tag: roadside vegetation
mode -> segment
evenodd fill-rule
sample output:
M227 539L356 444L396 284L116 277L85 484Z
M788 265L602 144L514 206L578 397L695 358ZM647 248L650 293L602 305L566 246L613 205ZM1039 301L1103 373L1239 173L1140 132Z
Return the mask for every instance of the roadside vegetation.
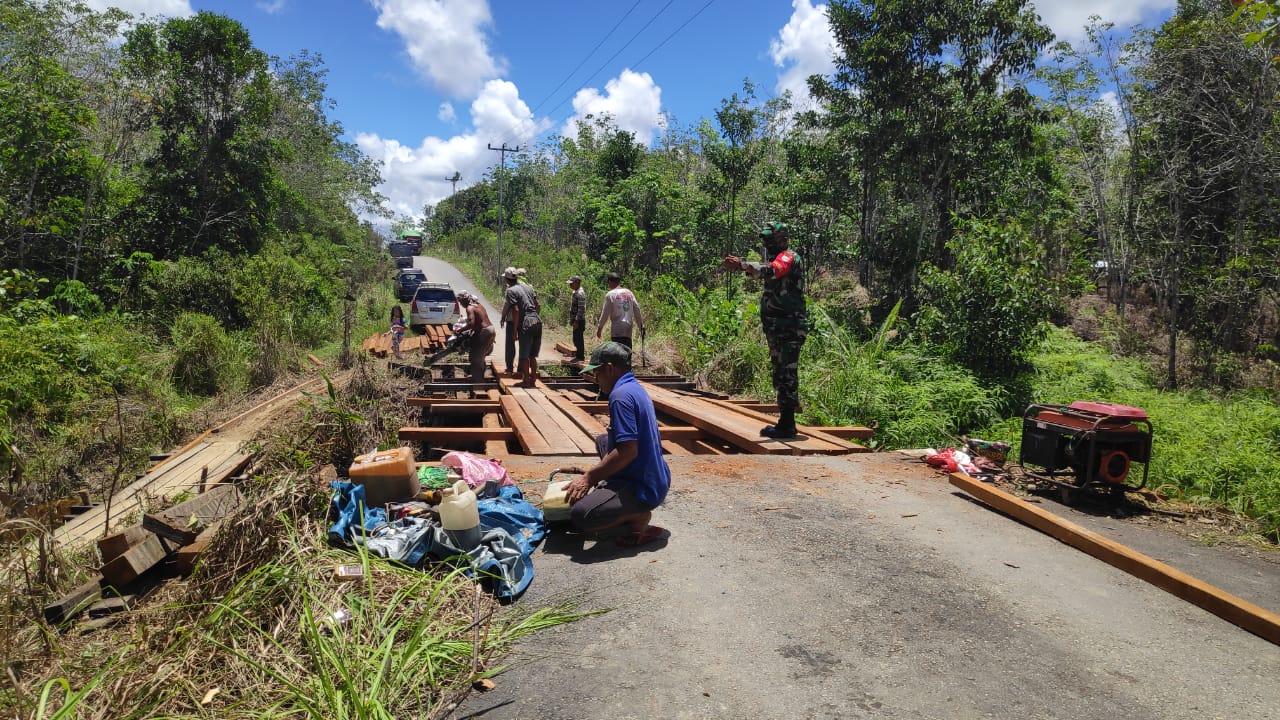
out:
M445 713L452 697L499 667L502 650L523 634L577 617L575 609L494 609L456 572L407 572L361 556L367 579L335 591L325 574L341 557L324 547L322 470L357 450L394 443L392 380L351 352L368 333L385 330L392 266L370 217L383 216L377 169L326 115L325 67L314 55L267 58L235 21L212 13L129 28L120 12L95 13L65 0L0 0L0 498L4 503L0 713L14 717L208 717L407 717ZM918 1L830 3L839 41L836 75L811 82L821 113L765 97L749 80L693 125L671 124L651 147L604 116L527 148L503 169L394 225L425 230L424 252L453 260L494 300L503 266L526 267L552 323L567 315L569 274L584 276L589 314L601 304L606 272L621 271L650 317L646 350L707 387L770 399L768 360L757 317L759 286L718 270L724 254L757 256L755 227L785 220L808 267L812 325L801 363L802 423L875 425L877 449L953 445L962 434L1017 444L1026 405L1098 399L1146 408L1155 423L1151 486L1166 496L1228 508L1255 518L1267 540L1280 541L1280 258L1274 232L1280 221L1273 190L1280 178L1275 32L1221 2L1186 0L1164 26L1120 41L1111 27L1094 25L1080 46L1056 45L1027 4L934 1L923 24ZM48 544L49 503L83 487L101 498L145 466L148 454L173 446L252 397L295 379L309 353L350 371L263 444L267 470L254 479L255 516L221 538L193 580L101 637L68 635L40 619L41 604L83 579L92 557L67 557ZM1255 13L1273 13L1274 2L1250 2Z

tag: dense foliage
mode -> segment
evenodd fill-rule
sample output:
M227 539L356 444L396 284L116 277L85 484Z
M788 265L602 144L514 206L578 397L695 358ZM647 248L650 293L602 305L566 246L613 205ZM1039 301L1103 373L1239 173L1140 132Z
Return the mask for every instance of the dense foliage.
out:
M356 213L378 208L376 167L341 137L343 128L327 119L323 65L309 54L280 61L254 48L244 27L228 17L207 13L156 23L128 24L120 11L97 13L70 1L0 0L0 268L0 471L20 504L58 495L94 476L116 476L180 434L186 411L201 397L254 390L297 368L301 350L334 342L344 298L384 275L377 234Z

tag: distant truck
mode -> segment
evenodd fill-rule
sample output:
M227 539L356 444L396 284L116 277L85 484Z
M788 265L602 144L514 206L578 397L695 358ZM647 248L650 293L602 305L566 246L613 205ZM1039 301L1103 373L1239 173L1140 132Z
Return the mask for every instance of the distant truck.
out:
M397 239L408 244L414 255L419 254L421 250L423 239L421 232L414 230L400 232Z

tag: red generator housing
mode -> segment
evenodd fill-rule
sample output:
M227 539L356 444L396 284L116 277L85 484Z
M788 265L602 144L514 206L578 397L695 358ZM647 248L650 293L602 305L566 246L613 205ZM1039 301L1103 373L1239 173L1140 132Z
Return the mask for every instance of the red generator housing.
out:
M1151 456L1152 426L1144 409L1105 402L1077 401L1067 405L1030 405L1024 413L1020 458L1023 466L1032 465L1043 468L1043 473L1032 473L1062 485L1080 488L1106 489L1116 492L1143 488L1147 481L1147 465ZM1136 483L1129 481L1133 463L1142 464L1141 480ZM1058 479L1073 476L1071 483Z

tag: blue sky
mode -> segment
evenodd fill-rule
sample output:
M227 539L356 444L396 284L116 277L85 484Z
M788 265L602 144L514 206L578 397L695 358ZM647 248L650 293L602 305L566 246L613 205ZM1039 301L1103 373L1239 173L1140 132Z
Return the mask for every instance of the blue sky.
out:
M383 192L398 215L419 216L424 205L445 198L453 188L445 178L460 172L459 189L480 180L500 159L488 146L524 147L570 127L586 113L608 113L643 142L658 137L665 121L692 127L751 79L762 100L791 89L804 103L803 77L829 71L832 43L823 3L810 0L250 0L88 0L91 7L117 6L136 15L177 17L208 9L235 18L248 29L258 49L284 58L305 50L321 55L328 70L328 94L337 104L331 115L364 152L382 165ZM1032 4L1061 40L1079 41L1090 14L1123 28L1136 24L1152 26L1167 18L1176 0L1037 0Z

